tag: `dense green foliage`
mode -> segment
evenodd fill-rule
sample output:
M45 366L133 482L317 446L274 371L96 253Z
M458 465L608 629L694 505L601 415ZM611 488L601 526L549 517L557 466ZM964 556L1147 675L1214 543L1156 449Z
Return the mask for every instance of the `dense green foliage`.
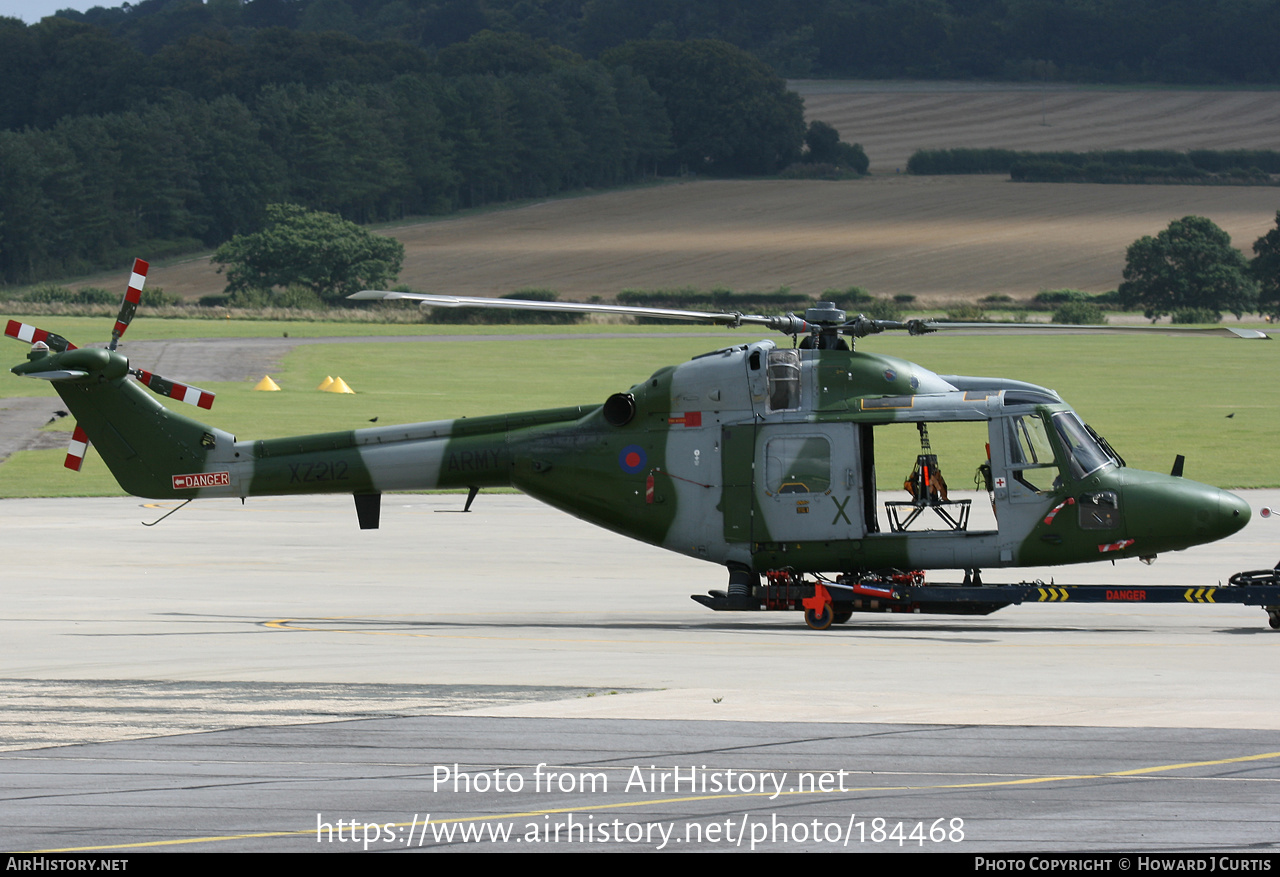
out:
M811 121L805 135L806 150L802 158L803 163L829 165L838 169L846 168L864 176L869 170L869 159L861 145L842 142L839 132L831 125L819 120Z
M642 307L689 310L722 313L767 314L802 313L817 301L832 302L838 308L855 313L862 312L871 315L871 310L876 310L878 319L896 319L879 315L889 310L900 314L900 309L896 303L876 298L861 287L853 286L844 289L827 289L815 298L794 292L786 286L772 292L737 292L724 288L703 291L691 288L660 290L624 290L616 296L617 304Z
M1060 324L1077 325L1102 325L1107 323L1107 319L1101 307L1095 303L1084 301L1066 301L1055 307L1052 316L1052 322Z
M1187 307L1175 310L1171 315L1171 323L1183 325L1199 325L1221 323L1222 315L1218 310L1207 307Z
M942 174L985 174L1008 173L1015 182L1088 182L1121 183L1146 182L1173 183L1184 182L1266 184L1272 181L1269 175L1280 174L1280 150L1194 150L1187 152L1172 150L1112 150L1081 153L1068 151L1035 152L990 148L920 149L908 161L908 172L921 175Z
M56 16L31 27L0 18L0 65L10 86L0 98L0 168L0 283L17 283L119 264L141 250L154 258L210 246L259 229L268 203L289 202L363 223L629 182L660 172L774 173L799 157L805 133L801 101L768 66L727 42L649 42L619 47L604 64L517 31L468 30L434 55L401 37L374 43L321 27L354 27L342 0L320 4L282 3L277 12L305 10L296 30L268 26L269 0L239 6L150 0L124 12L96 10L79 22ZM247 15L256 25L232 32L224 28ZM177 26L180 11L187 23L207 20L192 33ZM110 24L124 40L86 21ZM134 28L145 20L160 29Z
M94 287L85 287L78 289L73 289L46 282L33 287L22 294L20 301L43 304L61 304L81 306L119 306L122 296L120 292ZM142 291L139 303L142 308L153 308L177 305L182 301L179 296L167 293L160 287L146 287Z
M1008 173L1013 164L1025 155L1034 155L1034 153L1022 153L1014 150L990 148L956 148L952 149L924 149L915 151L908 160L906 172L919 175L976 174L1001 174Z
M1182 321L1204 322L1206 312L1218 316L1224 310L1239 316L1254 309L1257 301L1257 286L1249 275L1249 267L1242 253L1231 246L1228 234L1206 217L1188 216L1173 222L1155 237L1146 236L1133 243L1127 250L1123 282L1118 289L1123 306L1130 309L1142 309L1148 318L1156 319L1167 314L1179 314Z
M1060 304L1086 302L1090 301L1092 296L1085 291L1073 289L1043 290L1033 297L1032 304L1038 306L1051 306L1055 307Z
M558 65L546 72L466 75L405 74L381 84L266 84L247 102L232 94L207 100L176 93L129 111L63 118L47 130L0 131L0 283L16 283L121 263L143 250L153 258L215 244L261 227L266 204L287 201L363 222L444 211L522 197L537 197L573 188L615 185L648 175L669 152L669 122L660 100L641 77L624 68L609 70L595 62Z
M429 309L426 321L433 324L461 325L508 325L512 324L531 325L568 325L582 322L585 314L521 309L508 309L483 307L436 307ZM554 302L558 299L558 294L552 290L527 289L504 295L499 298Z
M299 285L310 291L319 301L334 301L366 288L386 287L394 281L403 261L405 247L393 238L375 236L359 226L335 215L311 211L293 204L274 204L266 207L267 219L264 229L254 234L238 235L217 249L213 262L227 267L227 290L234 304L237 294L269 291Z
M642 75L662 99L670 119L675 162L693 172L764 174L776 172L799 159L805 132L802 101L770 67L728 43L706 40L683 42L656 40L628 43L601 56L611 69L624 66Z
M1275 82L1280 80L1280 6L1270 0L995 0L979 3L956 0L512 0L209 0L145 0L135 3L68 14L68 19L100 26L113 45L125 43L136 53L153 57L168 47L196 41L208 54L228 56L227 76L240 62L235 48L265 30L286 28L304 37L334 30L367 42L398 41L419 49L443 49L485 29L526 34L592 57L628 41L655 39L715 39L734 43L788 76L954 78L1131 82ZM152 71L131 72L119 52L99 51L114 80L127 83ZM44 64L26 65L26 77L40 81L47 75ZM94 89L98 97L110 92L106 80Z
M784 313L809 307L813 301L809 296L792 292L789 288L783 287L773 292L754 293L750 292L736 292L723 288L704 291L691 288L667 290L623 290L616 297L617 304L640 307L720 312L767 313Z
M1252 245L1255 256L1250 265L1250 271L1259 288L1258 311L1275 319L1280 318L1280 211L1276 212L1276 228L1270 230Z

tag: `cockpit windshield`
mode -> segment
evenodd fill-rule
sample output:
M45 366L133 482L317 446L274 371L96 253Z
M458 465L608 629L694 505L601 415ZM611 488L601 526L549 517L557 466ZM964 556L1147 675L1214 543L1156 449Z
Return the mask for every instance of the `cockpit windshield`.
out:
M1073 477L1078 480L1107 465L1121 465L1121 461L1106 450L1095 438L1095 433L1079 419L1075 412L1060 412L1052 416L1052 421L1059 437L1068 453L1068 463Z

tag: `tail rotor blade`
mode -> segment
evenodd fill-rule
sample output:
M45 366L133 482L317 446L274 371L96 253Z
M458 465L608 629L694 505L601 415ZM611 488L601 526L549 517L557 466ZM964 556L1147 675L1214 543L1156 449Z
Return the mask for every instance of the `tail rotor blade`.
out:
M77 424L74 430L73 434L64 463L65 468L80 472L89 444L89 439L82 427Z
M149 268L149 263L141 259L135 259L133 269L127 290L114 326L112 332L112 339L108 349L115 350L119 340L127 329L136 313Z
M7 336L33 344L42 342L48 346L50 350L56 353L77 349L76 346L61 336L15 320L9 320L3 333Z
M205 409L210 409L216 394L192 386L169 380L145 370L139 369L133 372L143 384L157 394L178 400Z

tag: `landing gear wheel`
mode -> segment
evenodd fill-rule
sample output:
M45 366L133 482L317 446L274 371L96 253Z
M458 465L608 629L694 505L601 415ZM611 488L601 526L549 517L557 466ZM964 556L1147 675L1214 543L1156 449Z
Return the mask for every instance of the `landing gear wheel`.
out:
M808 627L814 630L826 630L832 625L835 615L831 605L826 604L819 613L811 609L806 609L804 612L805 621Z
M853 610L840 610L834 612L833 619L833 624L843 624L849 621L853 614Z

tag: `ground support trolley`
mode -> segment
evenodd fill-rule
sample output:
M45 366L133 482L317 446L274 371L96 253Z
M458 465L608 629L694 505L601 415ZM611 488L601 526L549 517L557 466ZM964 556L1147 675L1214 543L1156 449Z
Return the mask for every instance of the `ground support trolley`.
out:
M763 582L752 589L752 598L731 597L722 591L691 595L693 600L716 611L803 611L806 623L811 629L822 630L849 620L855 612L922 613L986 615L1010 605L1026 603L1156 603L1237 604L1263 607L1272 629L1280 629L1280 568L1245 572L1234 574L1228 584L1202 587L1168 586L1064 585L1036 581L1009 585L982 585L979 571L966 572L964 584L926 584L923 571L888 571L810 578L784 570L768 571Z

